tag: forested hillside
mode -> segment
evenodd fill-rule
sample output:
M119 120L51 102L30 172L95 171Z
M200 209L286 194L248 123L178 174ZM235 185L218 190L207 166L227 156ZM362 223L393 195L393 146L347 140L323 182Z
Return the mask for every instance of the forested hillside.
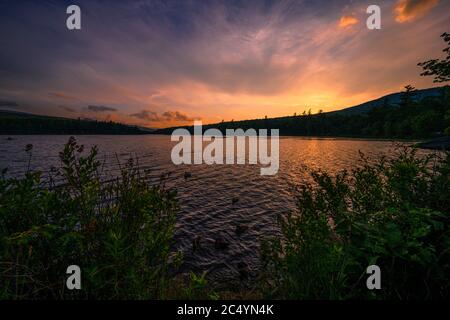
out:
M224 133L226 129L248 128L261 129L280 129L280 135L307 136L336 136L382 138L427 138L450 133L450 87L435 88L434 93L437 89L440 94L434 94L417 100L417 96L423 96L421 91L416 90L410 86L406 86L405 91L399 94L396 104L387 98L382 101L381 105L361 111L320 113L316 114L306 113L285 117L226 122L203 126L204 130L211 128L217 128ZM174 128L168 128L155 131L155 133L166 134L171 134ZM193 133L193 126L185 127Z
M135 126L124 125L120 123L79 119L73 119L53 117L35 115L17 112L5 111L0 111L0 134L7 135L46 134L114 134L143 134L149 133Z

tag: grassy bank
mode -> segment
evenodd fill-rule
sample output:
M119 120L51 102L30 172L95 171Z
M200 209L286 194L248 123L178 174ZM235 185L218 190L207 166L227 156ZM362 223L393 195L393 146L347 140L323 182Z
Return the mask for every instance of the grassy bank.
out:
M157 186L149 186L132 160L122 166L120 178L107 184L102 184L99 175L100 162L96 159L97 151L94 147L86 157L81 156L83 149L72 137L60 155L62 166L53 173L54 177L62 178L65 183L61 187L43 183L39 172L28 172L23 179L0 179L0 298L5 299L136 299L163 298L167 290L168 260L176 214L178 208L174 193ZM80 266L82 270L83 284L82 290L66 290L66 267L73 264Z
M371 164L362 156L364 165L350 172L344 171L334 177L325 172L317 171L311 172L313 183L300 186L297 191L297 211L279 219L283 237L266 241L263 246L264 281L263 286L267 296L273 298L302 299L422 299L448 298L450 287L450 234L449 223L450 201L450 157L436 154L427 158L418 158L413 150L403 149L391 160L382 159L376 164ZM366 285L366 268L374 263L381 268L381 290L369 291Z
M314 182L299 186L296 195L297 210L279 219L283 237L263 241L261 252L262 271L258 280L252 284L253 289L218 292L208 283L206 274L175 275L183 260L182 252L170 252L176 216L179 209L174 191L167 190L162 186L149 186L145 174L132 159L121 166L121 175L115 180L105 183L100 180L100 165L95 147L86 154L72 137L60 153L61 167L52 171L53 179L65 183L56 185L51 180L43 182L42 173L29 171L22 179L7 179L3 173L0 179L0 299L208 299L231 298L320 299L421 299L448 298L450 288L450 159L449 155L437 154L425 158L416 156L414 149L403 149L391 160L381 159L375 164L362 156L363 165L351 172L345 171L335 176L319 171L310 172ZM366 286L366 267L376 263L382 270L382 290L369 291ZM75 264L82 268L82 290L67 290L66 285L66 267ZM25 148L31 158L32 145Z

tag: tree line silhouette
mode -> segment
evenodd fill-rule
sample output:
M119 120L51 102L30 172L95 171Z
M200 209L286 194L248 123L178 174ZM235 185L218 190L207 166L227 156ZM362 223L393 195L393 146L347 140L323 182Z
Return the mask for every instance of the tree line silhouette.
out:
M28 117L15 116L11 114L2 112L0 115L0 134L7 135L13 135L18 134L22 135L41 134L59 134L63 135L76 134L101 134L116 135L139 134L148 133L135 126L131 126L110 121L98 121L92 120L74 119L47 117Z

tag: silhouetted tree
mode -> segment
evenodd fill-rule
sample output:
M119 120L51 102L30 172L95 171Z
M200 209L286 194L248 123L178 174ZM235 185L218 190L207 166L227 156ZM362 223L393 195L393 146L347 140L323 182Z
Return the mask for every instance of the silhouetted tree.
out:
M447 44L449 46L442 51L448 54L446 58L442 60L438 59L433 59L417 64L424 69L424 72L420 75L425 76L434 76L434 82L445 82L450 81L450 34L444 32L441 36Z
M410 85L408 85L404 87L405 89L406 90L402 92L400 104L402 106L406 106L404 107L411 105L412 102L417 90L412 86Z

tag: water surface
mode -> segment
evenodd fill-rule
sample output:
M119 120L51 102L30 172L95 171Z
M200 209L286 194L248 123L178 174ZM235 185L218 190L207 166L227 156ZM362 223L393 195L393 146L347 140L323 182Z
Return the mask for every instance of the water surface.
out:
M77 141L87 147L97 145L99 149L99 157L104 163L104 173L114 176L117 172L118 167L117 160L124 161L131 156L138 158L141 169L149 169L154 183L158 182L162 173L171 173L166 183L167 187L177 189L181 208L176 227L174 249L183 251L185 261L181 271L186 272L190 270L198 272L207 271L213 279L217 277L233 279L238 279L237 263L244 262L249 266L252 274L256 274L259 266L259 245L262 238L278 235L279 231L276 222L276 215L294 209L292 185L304 183L309 180L308 169L320 169L333 173L359 165L359 151L370 157L376 158L382 155L391 155L398 143L387 141L352 140L346 139L313 139L294 137L280 137L280 166L277 176L260 176L260 165L173 165L170 158L171 150L174 143L170 141L170 136L154 135L142 136L78 136ZM53 166L59 166L58 154L70 136L13 136L11 140L4 136L0 136L0 169L8 166L10 176L19 176L24 173L28 165L28 157L24 150L25 145L30 143L34 146L30 167L34 170L48 171ZM214 242L217 237L222 237L231 243L227 250L215 250ZM192 241L196 236L201 236L201 248L194 253L192 249ZM237 225L249 227L242 235L234 232ZM191 177L185 180L185 172L191 173ZM238 203L233 203L232 199L238 199Z

